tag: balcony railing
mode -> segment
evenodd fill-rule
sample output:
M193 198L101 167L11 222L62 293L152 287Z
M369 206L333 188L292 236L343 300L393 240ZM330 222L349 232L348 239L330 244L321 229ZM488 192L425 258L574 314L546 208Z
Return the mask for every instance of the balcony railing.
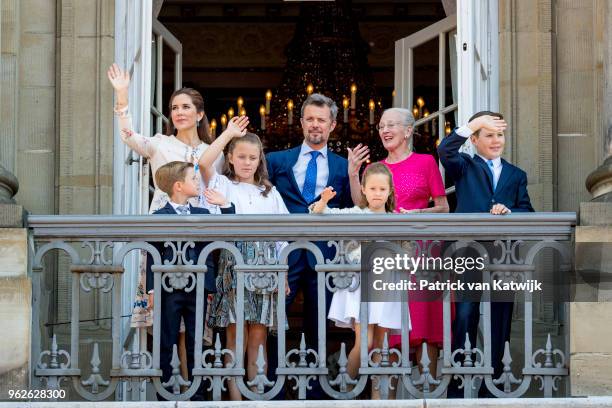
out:
M576 220L575 213L538 213L497 216L478 214L383 215L193 216L29 216L28 221L34 240L32 263L34 287L34 333L41 324L38 311L41 283L49 262L42 261L46 254L56 251L69 259L70 283L70 321L65 344L53 339L33 339L33 351L39 356L32 370L41 387L58 390L62 387L86 400L98 401L110 398L139 399L145 382L149 380L158 394L169 400L188 400L202 384L211 391L213 400L220 400L229 378L234 378L242 395L250 400L270 400L287 388L294 388L299 399L304 399L310 386L317 380L326 395L335 399L357 399L365 390L369 379L378 384L382 398L388 397L393 378L399 379L398 392L406 398L443 398L452 378L459 379L465 398L477 397L479 383L496 397L519 397L525 395L552 397L568 374L566 355L568 344L558 347L549 336L539 344L534 344L534 298L532 293L517 293L524 325L522 338L512 338L511 343L521 351L522 362L513 364L510 346L505 348L503 374L494 377L491 356L491 304L483 301L481 319L482 341L453 351L451 347L451 292L443 292L443 327L444 339L437 375L427 371L429 357L424 345L421 361L411 361L407 334L402 336L401 349L389 349L388 343L375 350L367 350L367 311L362 302L361 315L362 326L360 366L357 378L351 378L346 371L346 346L342 343L337 367L328 366L328 344L325 303L326 291L334 291L348 287L353 276L358 276L360 267L345 258L346 241L410 241L419 252L424 241L440 243L446 257L467 246L475 249L486 261L484 279L501 274L508 280L529 279L539 267L553 268L556 274L570 273L573 249L572 236ZM244 355L230 353L217 336L211 349L204 349L202 340L205 322L204 276L207 272L205 261L208 254L221 248L233 252L236 259L237 285L237 350L243 350L243 289L271 292L277 297L276 317L280 328L286 323L285 288L289 252L299 249L311 251L317 260L318 306L318 350L307 349L303 341L298 347L287 351L286 330L281 330L268 341L276 341L278 365L271 382L270 372L266 373L261 348L256 377L246 378ZM147 250L153 257L155 305L160 304L162 290L171 291L180 279L166 279L170 277L195 277L197 299L195 356L192 382L181 377L178 359L173 360L172 386L162 384L160 362L160 314L155 312L151 353L136 335L128 339L121 305L134 294L124 292L126 258ZM97 340L81 333L79 306L84 294L91 291L110 296L112 313L107 343L111 351L107 361L101 358ZM163 265L158 251L151 242L168 242L180 261L182 249L191 242L209 242L194 265L183 264ZM235 241L290 241L275 260L261 252L253 259L244 259L235 246ZM313 241L326 241L337 249L335 259L325 259ZM544 251L557 251L559 262L541 261ZM408 310L402 309L402 333L408 333ZM87 340L93 345L88 355L81 356L80 346Z

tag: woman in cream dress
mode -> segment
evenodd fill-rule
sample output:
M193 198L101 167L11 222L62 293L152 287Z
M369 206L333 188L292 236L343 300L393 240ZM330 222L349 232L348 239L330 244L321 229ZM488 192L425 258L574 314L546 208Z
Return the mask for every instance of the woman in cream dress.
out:
M207 118L204 109L204 102L200 92L190 88L183 88L176 91L171 95L169 104L170 116L166 129L166 134L157 134L152 137L148 137L134 132L128 105L128 93L130 81L129 73L121 69L117 64L113 64L106 73L115 91L115 113L118 117L122 140L134 151L149 160L155 184L155 174L158 168L171 161L184 161L193 163L196 168L195 172L200 188L200 197L190 199L190 205L207 208L212 213L219 213L218 207L208 203L204 197L204 186L198 166L198 162L201 155L208 147L212 141ZM134 309L132 315L132 327L152 326L152 320L148 305L148 300L144 293L145 281L145 256L140 269L139 281ZM149 214L165 206L169 199L167 195L155 185L155 189L152 201L149 208ZM223 157L219 157L214 165L220 172L223 164Z

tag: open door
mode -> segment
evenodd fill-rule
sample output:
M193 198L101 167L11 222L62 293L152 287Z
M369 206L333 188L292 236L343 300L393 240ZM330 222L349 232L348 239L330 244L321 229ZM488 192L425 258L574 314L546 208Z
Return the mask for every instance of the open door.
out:
M453 112L457 115L454 122L458 125L465 124L471 115L480 110L499 110L498 28L498 0L457 0L457 15L451 15L403 39L396 41L395 50L395 91L394 106L410 109L417 104L414 95L414 48L427 45L438 36L439 71L438 76L438 89L439 93L437 111L416 120L416 127L429 122L436 125L439 141L448 133L446 114ZM451 104L446 97L446 50L448 46L453 96ZM471 143L465 143L463 150L471 153Z
M151 44L152 22L152 0L134 0L129 2L121 1L115 1L115 61L130 72L131 82L129 98L134 130L144 135L151 135L149 115L150 107L151 82ZM117 120L115 120L114 135L114 145L113 212L117 214L139 214L143 212L144 202L144 195L141 188L143 176L143 160L136 153L131 151L121 140Z
M175 55L174 62L174 88L179 89L182 85L182 44L156 19L162 4L162 0L115 0L115 61L130 72L131 80L129 95L129 101L134 130L142 135L151 137L156 133L163 133L164 126L168 120L163 114L164 98L162 94L163 84L163 51L168 47ZM146 159L129 149L121 140L117 120L115 120L114 136L113 210L113 214L148 214L150 201L150 166ZM130 316L138 283L139 254L132 252L130 257L126 257L125 265L126 271L123 276L124 298L122 302L122 316ZM121 336L125 347L146 348L146 330L140 330L140 335L134 336L136 331L130 328L129 319L126 319ZM133 390L128 394L126 387L121 390L120 400L146 400L145 391Z
M437 38L437 49L431 49L430 53L437 52L438 58L438 78L437 82L438 98L437 110L421 117L416 117L415 131L421 126L427 125L432 127L432 134L437 136L438 143L445 136L447 128L447 115L456 113L458 105L455 101L456 97L447 98L447 54L449 55L451 72L451 83L454 95L456 79L456 56L454 44L457 27L457 20L456 15L451 15L409 36L395 42L395 83L394 106L412 110L419 103L415 98L415 83L414 79L415 63L415 48L420 47L436 47L435 42ZM443 176L445 170L440 167Z
M458 123L463 125L475 113L482 110L499 111L499 101L498 36L498 0L458 0L457 32L458 78L458 98L459 102Z

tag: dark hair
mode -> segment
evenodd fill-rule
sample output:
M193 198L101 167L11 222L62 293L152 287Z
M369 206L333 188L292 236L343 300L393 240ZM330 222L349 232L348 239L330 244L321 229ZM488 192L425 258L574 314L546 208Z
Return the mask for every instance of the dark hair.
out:
M259 150L259 163L254 175L254 181L257 186L263 186L264 190L260 193L266 198L273 186L269 180L266 162L262 143L259 137L253 133L246 133L246 135L242 137L232 139L227 148L226 157L223 167L223 174L231 180L235 180L236 176L234 168L229 159L229 155L233 154L235 147L240 143L251 143L257 146Z
M396 204L395 195L395 191L392 174L391 173L387 166L382 163L378 162L368 166L365 170L363 174L361 182L361 186L364 187L369 176L375 174L381 174L387 176L389 180L390 193L386 203L385 204L385 208L386 212L390 213L395 211ZM368 202L362 190L361 195L361 200L360 207L364 208L368 206Z
M309 95L303 103L301 109L301 116L303 119L306 106L313 105L319 107L323 107L327 106L330 110L330 115L332 122L336 121L338 110L336 103L330 98L324 95L316 93L312 93L314 94Z
M181 88L181 89L174 91L169 100L169 119L166 128L166 133L169 135L174 135L177 133L171 118L172 106L174 98L179 95L184 94L190 97L198 113L203 113L203 116L197 128L198 137L203 142L209 144L213 143L209 128L209 123L204 108L204 103L202 95L196 90L192 88Z
M172 161L158 168L155 174L155 180L158 188L164 192L169 196L171 196L173 192L173 187L176 182L182 182L185 180L187 169L194 167L193 163L180 161Z
M497 117L500 119L504 119L503 115L501 113L489 111L479 111L473 115L469 118L468 123L477 118L483 116L490 116ZM478 136L479 135L479 131L474 133L474 135Z

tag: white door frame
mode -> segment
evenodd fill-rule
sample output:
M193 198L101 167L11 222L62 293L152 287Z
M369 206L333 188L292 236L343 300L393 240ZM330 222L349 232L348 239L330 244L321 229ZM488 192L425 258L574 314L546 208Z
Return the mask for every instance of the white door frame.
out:
M457 17L457 24L458 86L458 100L459 104L458 119L458 124L465 124L469 118L475 113L482 110L499 111L499 7L498 0L458 0Z
M438 111L418 120L415 125L418 126L428 121L438 119L438 134L440 138L444 137L445 115L457 109L457 125L463 125L476 112L482 110L499 111L499 43L498 0L457 0L457 15L451 15L405 38L396 41L395 52L395 95L393 106L411 109L415 105L413 73L414 67L413 49L439 36L439 102ZM446 106L445 101L445 51L447 35L452 36L452 31L456 28L457 32L455 42L456 46L457 76L456 74L457 103ZM471 153L471 143L465 143L464 150ZM453 59L451 54L451 64Z

